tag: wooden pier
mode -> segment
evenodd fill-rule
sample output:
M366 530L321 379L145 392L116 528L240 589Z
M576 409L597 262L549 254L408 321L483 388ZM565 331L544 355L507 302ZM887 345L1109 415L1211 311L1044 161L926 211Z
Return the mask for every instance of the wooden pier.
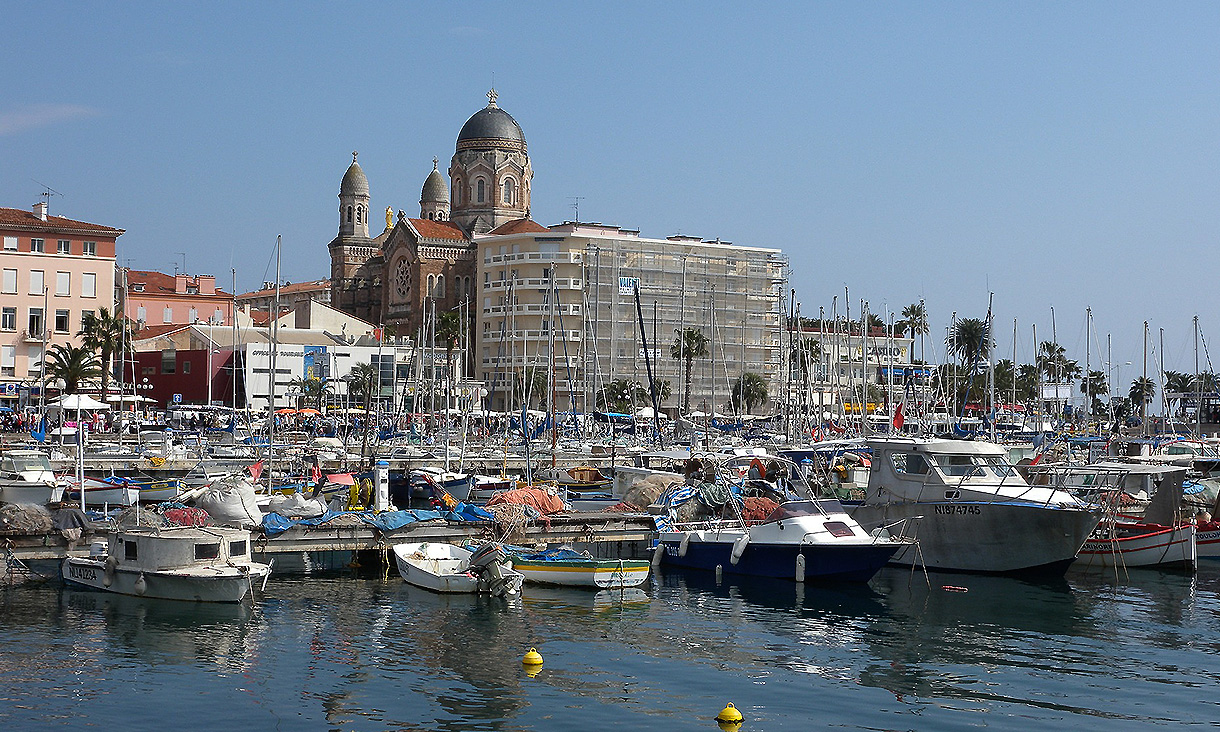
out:
M593 512L573 512L549 516L546 521L536 520L517 533L505 536L505 528L496 522L449 522L442 520L421 521L384 533L366 523L335 525L331 522L315 526L296 526L273 537L268 537L260 530L253 531L253 548L255 555L270 557L282 554L377 551L399 543L432 541L457 544L476 543L493 540L524 544L568 544L590 548L595 555L631 558L642 556L656 533L652 521L648 515ZM70 549L67 541L57 532L34 535L0 531L0 556L10 552L18 560L58 560L67 556L87 554L91 543L105 538L107 529L99 528L83 535Z

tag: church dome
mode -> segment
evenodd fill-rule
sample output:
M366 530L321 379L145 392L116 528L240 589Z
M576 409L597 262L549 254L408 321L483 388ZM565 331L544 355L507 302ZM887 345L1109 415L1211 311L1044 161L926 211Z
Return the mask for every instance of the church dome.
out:
M358 195L369 196L369 184L367 178L361 168L356 161L357 153L353 153L353 161L347 170L342 180L340 190L340 195Z
M428 176L423 186L421 196L421 201L434 202L443 202L448 203L449 199L448 192L448 188L442 176L436 166L438 164L434 160L434 168Z
M472 115L463 126L457 138L458 142L483 139L502 139L525 144L525 137L520 126L512 116L495 104L496 95L494 89L488 93L489 101L488 106Z

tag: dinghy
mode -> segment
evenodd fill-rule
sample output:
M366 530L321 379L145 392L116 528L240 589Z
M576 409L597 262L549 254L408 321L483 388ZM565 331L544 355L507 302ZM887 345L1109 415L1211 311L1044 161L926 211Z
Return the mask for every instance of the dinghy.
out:
M399 544L393 547L399 573L407 583L440 593L481 593L501 596L518 594L525 577L514 570L510 560L502 545L494 543L485 544L473 552L465 548L443 543L426 542Z

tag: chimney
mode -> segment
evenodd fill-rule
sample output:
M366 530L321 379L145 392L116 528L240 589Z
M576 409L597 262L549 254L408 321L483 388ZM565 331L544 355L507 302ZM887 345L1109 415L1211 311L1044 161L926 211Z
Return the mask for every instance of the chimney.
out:
M197 279L198 283L199 295L215 295L216 291L215 280L215 276L211 275L199 275Z
M183 273L175 274L175 294L186 294L187 290L187 285L189 280L189 276Z
M33 205L33 213L38 219L45 222L47 218L48 203L44 201L45 202L39 202Z

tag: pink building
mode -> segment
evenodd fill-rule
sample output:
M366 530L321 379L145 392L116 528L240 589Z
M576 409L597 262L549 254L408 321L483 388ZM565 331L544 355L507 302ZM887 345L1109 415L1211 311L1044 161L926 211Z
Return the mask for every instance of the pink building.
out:
M48 215L46 202L41 202L27 210L0 208L0 373L0 404L12 405L23 389L37 389L45 350L58 344L79 344L76 334L86 313L95 313L101 308L114 309L115 242L125 230Z
M125 283L125 299L124 312L129 319L137 323L138 327L171 324L189 325L198 322L226 325L232 324L234 305L233 295L216 287L216 278L212 275L167 274L155 271L121 269L120 274L120 297L124 297L123 292Z

